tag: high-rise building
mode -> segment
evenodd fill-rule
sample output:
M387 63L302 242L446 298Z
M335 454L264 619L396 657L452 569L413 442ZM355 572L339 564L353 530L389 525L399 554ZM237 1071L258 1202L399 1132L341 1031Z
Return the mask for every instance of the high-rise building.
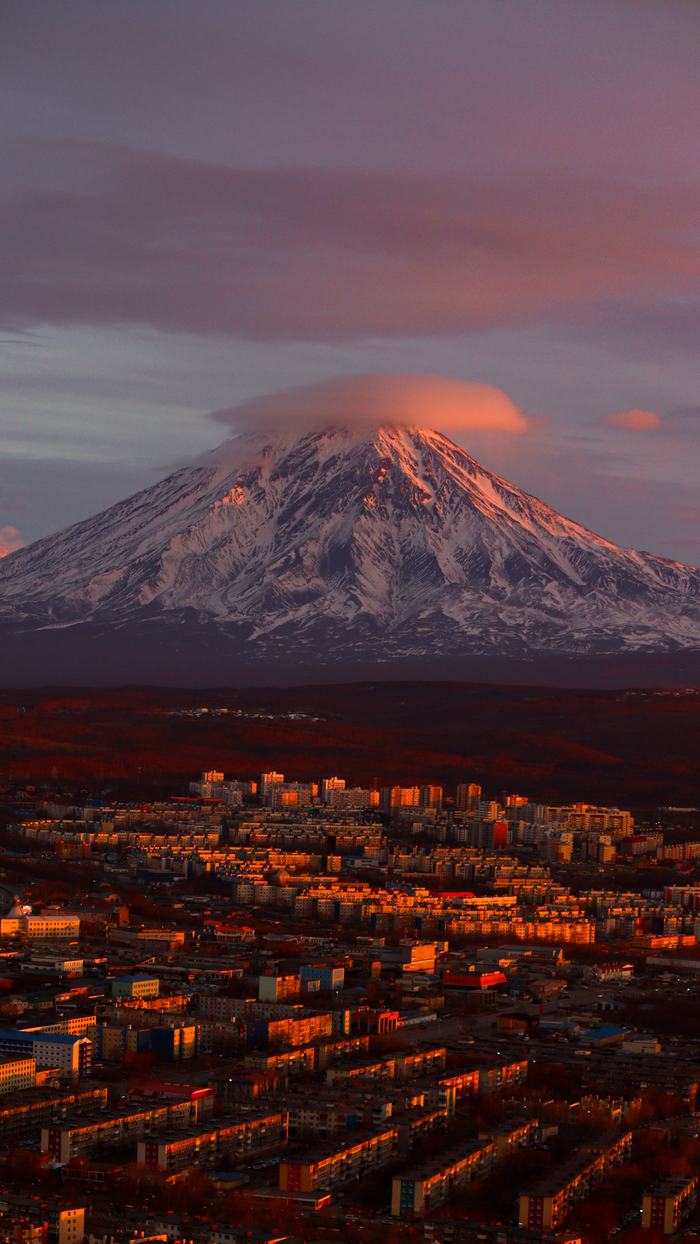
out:
M421 807L432 807L440 810L442 806L443 790L441 786L426 785L421 787L419 798Z
M477 803L481 798L482 788L477 784L474 783L470 784L460 784L457 788L455 805L457 810L474 810Z
M503 815L503 810L496 800L484 801L479 800L475 804L475 811L477 819L483 820L494 821L500 819Z
M329 797L331 791L340 790L344 790L346 785L345 780L337 777L323 778L321 784L321 797L324 803L332 802Z
M311 784L294 782L277 782L271 786L267 801L271 807L276 808L295 806L304 807L310 805L313 797L318 788Z
M332 807L340 809L346 809L369 808L372 804L372 792L366 789L357 787L344 789L336 787L328 792L327 803Z
M278 773L274 772L261 774L260 787L260 792L262 803L269 805L271 802L271 795L274 786L284 782L284 774Z
M381 811L388 811L392 808L401 806L420 807L420 788L416 787L408 788L403 788L396 786L394 787L381 789L379 806Z

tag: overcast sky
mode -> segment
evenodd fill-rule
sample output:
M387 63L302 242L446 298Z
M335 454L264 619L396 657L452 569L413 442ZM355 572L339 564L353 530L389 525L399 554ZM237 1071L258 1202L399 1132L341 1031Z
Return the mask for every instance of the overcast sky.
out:
M336 375L382 371L432 373L501 388L524 415L528 431L449 431L485 464L611 540L695 564L700 560L700 10L695 2L493 0L147 0L0 0L0 547L16 547L100 509L219 442L228 431L208 414L287 387L329 381Z

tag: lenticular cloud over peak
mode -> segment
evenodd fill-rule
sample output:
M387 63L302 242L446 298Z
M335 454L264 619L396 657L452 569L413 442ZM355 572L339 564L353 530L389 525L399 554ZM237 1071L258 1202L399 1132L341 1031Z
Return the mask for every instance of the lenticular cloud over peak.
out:
M273 428L307 431L316 428L342 426L362 428L389 424L427 428L443 432L486 431L520 434L527 430L528 422L510 398L501 390L490 385L428 375L405 373L371 373L357 376L342 376L321 384L296 388L258 398L239 406L213 413L210 418L241 431L263 431Z

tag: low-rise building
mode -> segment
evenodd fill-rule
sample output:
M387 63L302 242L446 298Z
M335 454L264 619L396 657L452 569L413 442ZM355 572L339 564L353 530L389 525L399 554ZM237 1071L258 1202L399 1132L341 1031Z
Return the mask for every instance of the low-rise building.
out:
M44 1244L45 1234L44 1225L26 1218L13 1217L9 1215L1 1215L0 1220L0 1244Z
M49 1244L82 1244L85 1234L85 1206L52 1200L47 1202L39 1198L7 1191L0 1193L0 1212L7 1214L21 1214L34 1223L38 1223L42 1229L42 1237Z
M116 978L112 980L112 997L143 998L158 997L160 988L160 982L158 977L150 977L143 975L136 975Z
M29 915L24 917L26 936L28 940L36 941L57 939L77 941L80 934L80 919L75 916L62 916L56 913L48 913L43 915Z

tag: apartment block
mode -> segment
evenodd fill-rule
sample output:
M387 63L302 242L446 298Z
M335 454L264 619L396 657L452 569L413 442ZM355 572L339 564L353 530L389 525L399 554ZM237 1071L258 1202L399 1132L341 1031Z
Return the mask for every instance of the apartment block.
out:
M581 1153L586 1154L593 1154L600 1155L603 1159L605 1170L617 1166L631 1159L633 1136L632 1130L622 1132L605 1132L581 1145Z
M23 1021L17 1026L24 1032L41 1032L47 1034L52 1034L72 1036L90 1036L97 1022L95 1013L70 1015L54 1022L40 1025L30 1025Z
M326 1084L330 1086L341 1081L360 1080L371 1080L376 1081L393 1079L395 1072L395 1058L376 1059L369 1058L356 1062L329 1067L326 1072Z
M490 1131L480 1133L479 1138L493 1140L496 1145L496 1160L501 1160L519 1148L528 1147L536 1143L539 1135L539 1124L537 1119L530 1119L511 1123Z
M505 1085L511 1083L524 1083L527 1078L527 1058L512 1063L493 1066L479 1067L478 1092L483 1093L491 1093L497 1091Z
M444 1089L446 1095L449 1091L454 1094L455 1102L466 1096L470 1096L479 1092L479 1069L461 1072L440 1078L439 1087Z
M78 1118L58 1123L51 1123L41 1130L41 1151L53 1159L62 1163L90 1155L98 1148L113 1148L127 1141L135 1141L156 1127L176 1124L179 1118L183 1126L188 1126L190 1119L190 1102L163 1103L147 1108L134 1108L103 1116Z
M89 1038L38 1031L0 1030L0 1057L13 1057L34 1058L37 1070L43 1068L58 1068L62 1076L70 1078L88 1075L91 1064L92 1046Z
M643 1195L642 1206L642 1229L660 1229L666 1235L672 1235L685 1220L689 1217L697 1202L697 1177L668 1178L659 1182Z
M275 1003L284 1001L286 999L297 997L301 989L301 978L297 975L277 975L264 973L258 978L258 1000Z
M602 1155L576 1157L562 1164L550 1172L528 1190L519 1196L519 1225L532 1230L555 1231L563 1224L568 1214L590 1191L603 1177L605 1162Z
M320 1095L314 1095L285 1099L285 1103L289 1111L289 1135L292 1139L312 1134L323 1139L329 1139L343 1133L353 1131L363 1123L363 1113L356 1102L349 1099L334 1100Z
M218 1127L203 1127L191 1130L182 1136L156 1132L138 1141L137 1160L140 1165L164 1171L181 1169L196 1164L210 1164L227 1155L235 1159L253 1153L270 1150L286 1144L288 1136L288 1114L286 1110L260 1110L248 1114L237 1122Z
M304 1193L337 1188L362 1177L392 1160L396 1153L398 1141L398 1127L390 1127L371 1134L354 1133L352 1141L337 1143L313 1151L302 1161L286 1161L279 1164L279 1190L297 1193Z
M58 1090L50 1091L39 1088L27 1089L15 1094L7 1094L0 1104L0 1142L9 1145L39 1133L42 1125L54 1118L64 1116L71 1110L90 1110L97 1111L106 1107L108 1091L106 1087L83 1090Z
M287 1076L291 1076L310 1073L316 1068L316 1046L311 1045L289 1050L280 1050L273 1052L246 1053L244 1060L244 1066L249 1069L265 1072L278 1072Z
M497 1147L494 1141L470 1141L466 1146L452 1149L442 1154L433 1162L429 1162L395 1177L392 1181L391 1213L393 1217L422 1216L456 1194L475 1178L482 1179L488 1176L495 1164Z
M447 1107L425 1105L425 1106L410 1110L396 1120L399 1131L399 1147L404 1154L409 1151L411 1147L423 1140L434 1130L446 1126L449 1118Z
M333 1017L331 1013L305 1013L298 1018L280 1019L266 1019L250 1021L247 1025L247 1044L253 1048L266 1048L270 1046L282 1046L295 1047L307 1045L316 1040L333 1035Z
M399 1080L410 1079L445 1071L446 1051L445 1047L433 1046L421 1046L412 1051L402 1051L394 1055L394 1077Z
M18 1057L0 1058L0 1094L4 1095L34 1087L36 1078L36 1059L32 1056Z

